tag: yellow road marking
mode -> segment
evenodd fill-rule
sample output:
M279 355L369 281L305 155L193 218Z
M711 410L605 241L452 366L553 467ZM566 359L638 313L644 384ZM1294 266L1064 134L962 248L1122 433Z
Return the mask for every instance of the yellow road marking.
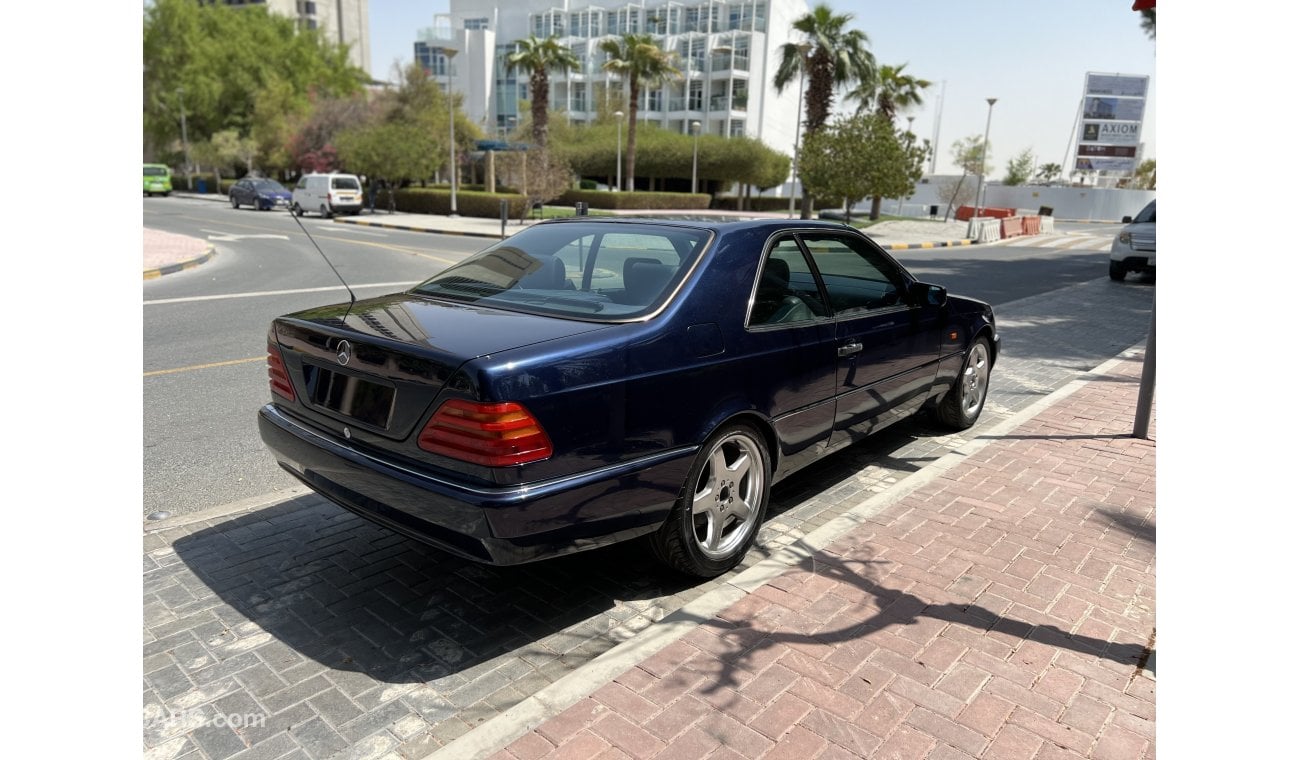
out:
M170 369L152 371L144 373L144 377L149 377L153 376L177 373L217 367L234 365L266 360L265 355L256 357L202 364Z

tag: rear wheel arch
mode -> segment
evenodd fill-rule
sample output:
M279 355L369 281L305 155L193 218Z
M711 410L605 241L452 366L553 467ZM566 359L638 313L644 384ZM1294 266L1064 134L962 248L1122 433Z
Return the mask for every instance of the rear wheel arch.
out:
M719 419L702 434L700 440L705 441L718 431L728 425L738 423L748 424L761 434L762 440L768 452L773 474L778 471L780 462L780 448L774 425L770 420L755 410L747 410L733 413Z

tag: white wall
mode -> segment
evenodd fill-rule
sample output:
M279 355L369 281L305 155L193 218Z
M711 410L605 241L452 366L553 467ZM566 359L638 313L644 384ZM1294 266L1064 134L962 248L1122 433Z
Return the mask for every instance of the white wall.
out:
M1118 221L1124 216L1134 216L1156 195L1156 191L1108 188L986 185L984 205L992 207L1008 207L1035 211L1041 206L1052 206L1055 218L1065 220ZM940 216L947 205L938 199L938 184L949 177L945 175L930 175L926 184L918 184L914 194L903 200L903 215L927 215L930 204L940 205ZM882 203L882 213L898 214L899 199L885 199ZM978 177L968 176L965 181L974 189ZM870 203L868 199L854 208L869 209Z

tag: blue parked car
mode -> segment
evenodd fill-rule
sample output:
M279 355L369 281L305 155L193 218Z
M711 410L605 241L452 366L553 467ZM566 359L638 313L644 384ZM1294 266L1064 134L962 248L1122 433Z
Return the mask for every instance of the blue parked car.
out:
M277 208L289 209L292 199L292 193L277 181L263 178L243 178L230 187L229 198L232 208L239 209L242 204L261 210L271 210Z
M801 467L888 425L927 409L953 430L972 426L983 408L999 341L991 306L919 281L857 230L833 223L767 220L731 222L583 218L542 222L461 262L407 292L304 311L273 320L267 343L272 401L259 411L260 434L283 468L345 509L461 556L492 564L515 564L646 536L660 559L680 572L708 578L740 563L762 522L772 485Z

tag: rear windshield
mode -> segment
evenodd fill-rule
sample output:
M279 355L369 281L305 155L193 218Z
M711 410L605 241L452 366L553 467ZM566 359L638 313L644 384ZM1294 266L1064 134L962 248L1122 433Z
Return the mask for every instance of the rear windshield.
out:
M1134 219L1134 223L1156 223L1156 203L1152 200Z
M164 167L157 167L145 166L143 169L143 176L168 176L169 170Z
M535 225L446 270L411 291L440 299L523 312L596 321L616 321L647 315L661 306L685 276L709 240L709 232L656 224L571 223Z
M331 179L331 189L360 190L360 186L358 180L353 177L335 177Z

